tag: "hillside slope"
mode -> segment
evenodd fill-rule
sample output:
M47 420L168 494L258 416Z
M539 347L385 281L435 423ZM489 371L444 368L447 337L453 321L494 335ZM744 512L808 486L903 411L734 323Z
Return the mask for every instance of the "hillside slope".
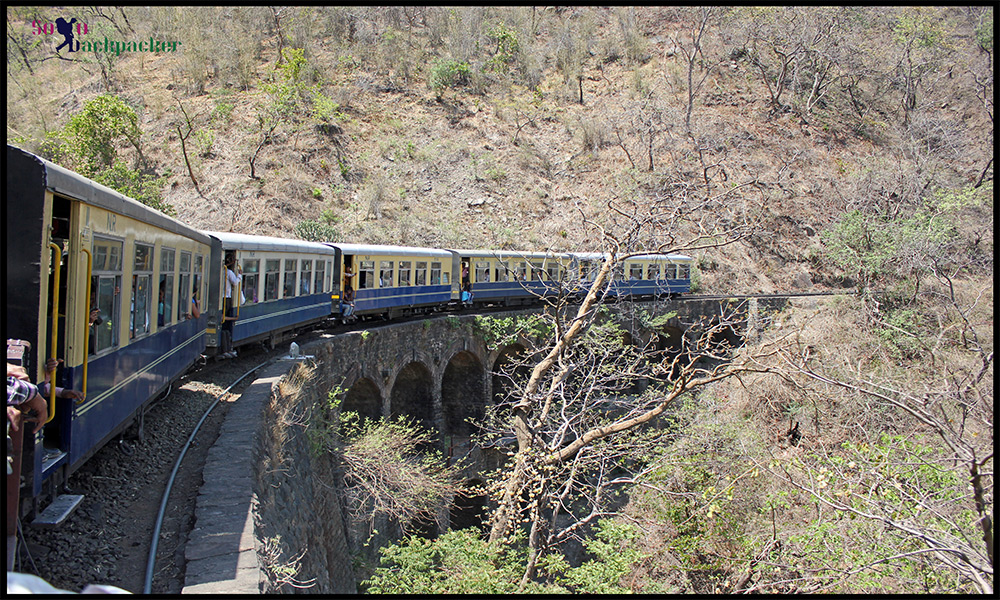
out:
M118 94L137 110L148 170L168 178L163 198L175 207L179 218L201 228L288 235L304 220L331 223L341 241L531 249L589 249L599 242L597 232L582 222L581 214L605 224L608 200L645 202L668 193L669 182L702 182L716 190L756 180L765 209L759 233L738 245L703 253L703 287L739 291L776 291L830 284L832 274L816 261L819 234L864 196L918 194L935 187L958 187L974 181L992 156L992 124L975 92L982 50L971 40L978 12L956 9L916 14L915 19L941 18L946 45L961 51L961 62L910 53L892 39L904 12L881 9L870 14L800 14L790 9L763 14L747 10L703 12L674 8L318 9L268 8L79 10L92 36L123 39L153 37L181 42L177 52L67 55L53 61L56 37L33 36L31 22L51 22L59 13L50 9L8 8L8 68L8 141L45 151L41 141L101 92ZM902 116L892 66L901 57L922 60L916 107ZM782 85L788 91L774 103L771 91L781 73L776 48L810 41L816 58L803 51ZM799 40L780 33L779 24L809 18ZM190 129L185 143L201 196L188 175L179 137ZM809 86L821 75L833 79L817 101ZM455 81L441 79L446 65L468 65ZM293 47L303 51L293 77L287 68ZM695 90L687 128L688 65ZM852 53L876 50L885 55L865 63ZM214 34L190 28L198 22L219 24ZM868 102L864 112L853 111L849 102ZM866 76L873 80L852 89L848 84ZM28 58L18 63L18 38ZM708 26L700 39L695 36L703 19ZM870 18L864 29L850 18ZM826 43L839 30L839 45Z

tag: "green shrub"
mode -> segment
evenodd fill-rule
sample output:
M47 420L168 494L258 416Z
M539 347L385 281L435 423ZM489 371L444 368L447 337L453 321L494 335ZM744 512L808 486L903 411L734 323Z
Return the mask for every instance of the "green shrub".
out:
M430 74L428 81L431 89L439 95L443 92L445 88L463 86L469 83L471 75L471 70L469 64L463 61L446 60L440 59L432 63Z
M336 241L338 236L336 228L329 224L317 221L309 220L299 223L295 228L295 233L299 238L307 241L320 242L331 242Z

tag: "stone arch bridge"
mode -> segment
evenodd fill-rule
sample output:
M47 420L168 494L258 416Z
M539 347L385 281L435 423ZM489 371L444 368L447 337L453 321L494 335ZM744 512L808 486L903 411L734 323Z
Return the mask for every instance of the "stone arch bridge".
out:
M368 418L406 415L437 434L439 443L449 456L474 450L468 446L472 431L468 419L482 417L485 406L506 392L505 378L499 375L526 347L521 340L490 348L481 335L475 335L475 315L464 315L404 322L333 336L309 348L320 364L315 382L321 394L339 387L344 392L341 410L355 411ZM636 304L651 318L676 312L675 316L659 324L655 331L639 323L628 311L611 304L612 313L624 327L631 343L647 343L655 334L660 351L679 347L684 336L697 336L704 325L724 314L737 317L732 337L742 339L760 328L762 310L778 308L752 298L741 300L708 300L684 299ZM495 318L529 315L537 308L488 314ZM769 304L785 303L771 300Z

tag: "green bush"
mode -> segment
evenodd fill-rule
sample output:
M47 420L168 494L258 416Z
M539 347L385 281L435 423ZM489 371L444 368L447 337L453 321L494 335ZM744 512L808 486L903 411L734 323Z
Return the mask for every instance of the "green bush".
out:
M443 92L445 88L463 86L469 83L471 75L471 70L469 64L463 61L446 60L440 59L432 63L430 74L428 81L431 89L439 95Z
M336 228L327 223L311 220L300 222L295 228L295 233L299 238L307 241L320 242L333 242L337 240L338 234Z

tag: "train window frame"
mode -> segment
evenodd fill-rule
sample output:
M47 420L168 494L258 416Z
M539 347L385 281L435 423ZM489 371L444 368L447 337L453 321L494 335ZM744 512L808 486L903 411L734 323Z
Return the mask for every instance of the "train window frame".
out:
M646 265L646 280L656 280L660 279L661 269L659 263L651 262Z
M299 289L299 295L302 296L311 294L313 273L313 259L301 259L300 264Z
M394 283L393 279L395 270L395 261L391 260L379 260L379 288L389 288L394 287Z
M298 267L299 262L297 258L285 258L282 262L283 267L282 282L282 298L291 298L296 296L297 287Z
M666 279L671 280L677 279L677 272L678 272L676 263L667 263L665 266L665 271L664 275Z
M121 311L121 288L123 273L124 240L103 237L95 235L93 242L94 265L91 272L91 294L90 305L91 311L96 307L102 320L100 324L91 325L88 353L91 356L98 356L113 351L120 346L119 326ZM104 257L101 261L96 260L99 253ZM106 252L99 252L99 248L106 248ZM101 341L107 339L107 344Z
M633 262L628 264L628 280L641 280L643 277L643 263Z
M141 338L151 333L152 321L150 313L152 302L152 279L153 275L152 260L154 249L153 245L136 242L133 246L133 268L131 284L131 303L129 323L129 334L130 340ZM140 250L149 251L146 258L140 259ZM139 319L135 318L142 312L141 327L138 326Z
M558 281L561 279L560 272L560 268L558 264L548 264L545 269L546 275L548 281Z
M191 251L179 251L178 266L178 300L176 304L176 321L179 322L187 318L190 311L190 303L191 299L189 295L191 289L191 277L192 255Z
M474 283L486 283L490 282L490 261L475 261L474 266L475 276Z
M411 281L412 261L399 261L398 276L397 282L399 287L409 287L412 285Z
M443 285L442 280L442 262L435 262L431 261L430 272L430 285Z
M678 266L678 278L683 280L690 279L690 275L691 265L687 263L680 263Z
M246 258L243 260L242 271L243 278L242 289L244 300L244 304L255 304L259 302L260 268L260 258Z
M279 299L281 276L281 259L276 258L272 259L265 259L264 286L264 301L274 301Z
M157 329L169 326L178 320L173 317L174 282L176 278L176 249L167 247L160 247L160 260L159 289L163 289L164 297L162 301L158 300L157 309Z
M327 290L326 285L326 279L325 277L327 261L317 259L315 262L314 285L315 289L315 293L326 293Z
M428 267L428 261L415 261L414 276L414 284L417 286L423 286L427 285Z
M192 289L196 296L199 302L203 304L205 295L207 291L207 280L204 276L204 267L205 263L203 254L195 252L192 273Z
M532 281L544 281L547 274L544 261L540 262L531 262L532 270Z
M373 289L376 287L375 270L375 260L362 260L358 262L358 289Z

